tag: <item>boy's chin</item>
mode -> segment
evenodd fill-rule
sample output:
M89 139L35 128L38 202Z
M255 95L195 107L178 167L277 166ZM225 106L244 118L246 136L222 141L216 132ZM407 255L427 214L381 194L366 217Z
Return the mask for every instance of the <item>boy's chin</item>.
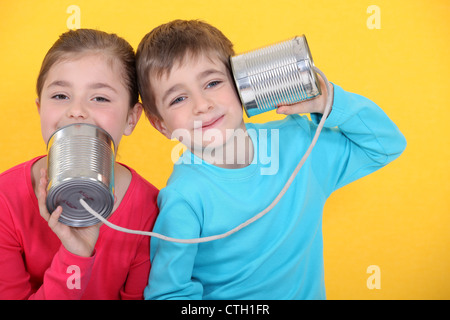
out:
M192 146L191 151L212 151L218 149L222 149L224 146L224 141L203 141L200 143L196 143Z

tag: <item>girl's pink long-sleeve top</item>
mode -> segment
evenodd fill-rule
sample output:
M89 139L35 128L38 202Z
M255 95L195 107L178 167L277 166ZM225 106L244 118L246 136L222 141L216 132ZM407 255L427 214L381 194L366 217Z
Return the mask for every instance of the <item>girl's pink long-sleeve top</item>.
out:
M142 299L144 289L147 284L150 267L149 252L150 237L119 232L104 225L100 227L100 231L93 255L87 258L81 257L68 252L40 215L37 201L31 181L31 166L39 157L7 170L0 175L0 299ZM132 173L131 183L121 203L108 220L113 223L131 229L148 231L152 229L158 212L156 201L158 190L133 170L127 167Z

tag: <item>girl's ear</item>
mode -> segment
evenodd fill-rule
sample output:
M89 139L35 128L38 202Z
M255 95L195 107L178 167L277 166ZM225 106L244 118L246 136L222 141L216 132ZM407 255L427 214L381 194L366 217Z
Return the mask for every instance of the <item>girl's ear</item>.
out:
M36 104L38 113L40 113L40 105L39 98L36 98L35 103Z
M167 128L165 125L164 121L155 115L151 115L150 117L149 115L149 120L152 126L167 138L170 139L172 138L172 133Z
M130 135L134 130L141 116L143 108L141 104L142 103L136 103L129 111L127 121L128 121L127 125L124 130L124 135Z

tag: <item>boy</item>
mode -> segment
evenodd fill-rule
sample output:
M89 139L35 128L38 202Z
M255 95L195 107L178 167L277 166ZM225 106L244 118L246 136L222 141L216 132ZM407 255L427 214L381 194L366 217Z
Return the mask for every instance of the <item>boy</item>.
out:
M347 92L334 84L332 92L327 93L325 84L321 78L322 95L312 100L278 108L276 112L288 115L284 120L261 124L244 123L241 104L234 87L228 59L234 54L231 43L219 30L203 22L177 20L156 28L144 37L137 50L138 79L145 112L153 126L168 138L177 138L188 148L176 164L167 185L159 194L158 203L161 210L153 231L176 238L188 239L222 234L244 222L267 207L279 193L308 147L324 109L327 94L333 94L334 104L319 139L310 156L279 203L265 216L241 230L223 239L197 244L175 243L152 238L151 247L152 268L149 283L143 295L148 299L325 299L322 230L321 222L323 207L328 196L335 190L382 167L399 156L406 146L404 137L380 108L366 98ZM264 149L279 161L276 170L263 171L271 164L262 159L260 149ZM296 113L311 113L311 120Z

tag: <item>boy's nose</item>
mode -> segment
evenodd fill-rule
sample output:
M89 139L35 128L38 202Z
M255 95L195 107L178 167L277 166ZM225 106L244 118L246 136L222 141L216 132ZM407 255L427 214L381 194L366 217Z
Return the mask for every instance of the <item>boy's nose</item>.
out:
M213 109L213 105L212 101L208 98L200 94L196 96L194 102L194 114L198 114L205 113L212 109Z

